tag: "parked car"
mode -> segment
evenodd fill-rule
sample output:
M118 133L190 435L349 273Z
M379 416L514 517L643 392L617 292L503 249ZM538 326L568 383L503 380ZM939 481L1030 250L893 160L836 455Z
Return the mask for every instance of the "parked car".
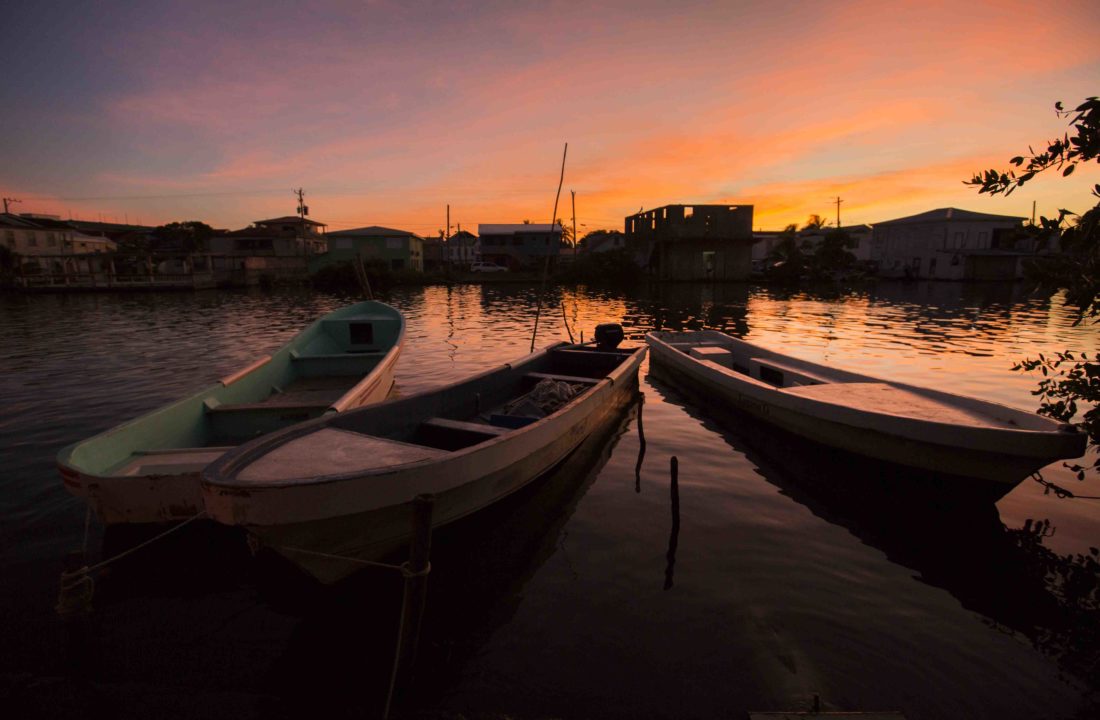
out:
M475 262L471 265L470 272L507 272L509 268L490 262Z

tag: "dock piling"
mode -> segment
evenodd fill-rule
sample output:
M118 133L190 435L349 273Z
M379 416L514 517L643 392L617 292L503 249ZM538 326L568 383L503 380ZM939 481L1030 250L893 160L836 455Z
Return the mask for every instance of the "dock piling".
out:
M382 718L388 717L395 687L408 690L412 685L422 618L427 596L427 576L430 571L430 556L432 525L435 497L431 494L423 494L415 497L412 503L412 520L413 534L410 546L410 558L402 567L404 586L401 613L398 629L397 646L390 686Z

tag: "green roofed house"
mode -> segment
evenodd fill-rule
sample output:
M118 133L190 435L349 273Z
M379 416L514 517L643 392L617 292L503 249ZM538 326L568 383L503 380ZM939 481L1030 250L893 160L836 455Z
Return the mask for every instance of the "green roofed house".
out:
M326 233L328 251L312 259L310 266L311 273L326 266L347 262L359 257L365 262L372 260L381 260L392 270L411 270L419 272L424 271L424 243L423 238L411 232L377 226L360 228Z

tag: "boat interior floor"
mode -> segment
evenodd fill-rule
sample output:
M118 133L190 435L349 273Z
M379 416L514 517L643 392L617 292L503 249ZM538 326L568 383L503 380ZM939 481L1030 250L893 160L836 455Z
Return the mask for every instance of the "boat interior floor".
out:
M995 428L1018 429L1018 425L1009 418L999 418L975 408L967 408L957 404L944 402L910 390L881 382L850 382L800 386L785 388L784 392L825 402L833 403L866 411L896 415L922 420Z
M506 435L555 411L600 382L600 378L534 372L526 374L507 400L485 410L460 417L426 417L405 434L384 437L350 429L330 426L291 440L267 453L243 468L236 478L244 483L288 480L363 471L432 459ZM551 390L560 394L546 403Z

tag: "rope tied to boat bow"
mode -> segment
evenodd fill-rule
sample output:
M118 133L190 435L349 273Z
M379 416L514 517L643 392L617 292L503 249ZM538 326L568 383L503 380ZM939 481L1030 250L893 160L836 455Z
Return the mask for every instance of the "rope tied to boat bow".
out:
M205 509L151 538L114 556L91 565L86 564L76 569L61 572L60 577L59 597L54 610L63 617L69 617L75 613L88 611L95 589L93 573L179 530L207 514ZM87 550L89 515L86 518L83 548L85 559Z
M279 549L329 559L347 562L364 566L393 570L400 572L405 579L427 576L431 570L431 562L427 562L424 568L418 571L413 569L411 563L407 561L398 565L387 563L366 560L349 556L328 553L290 546L279 546Z

